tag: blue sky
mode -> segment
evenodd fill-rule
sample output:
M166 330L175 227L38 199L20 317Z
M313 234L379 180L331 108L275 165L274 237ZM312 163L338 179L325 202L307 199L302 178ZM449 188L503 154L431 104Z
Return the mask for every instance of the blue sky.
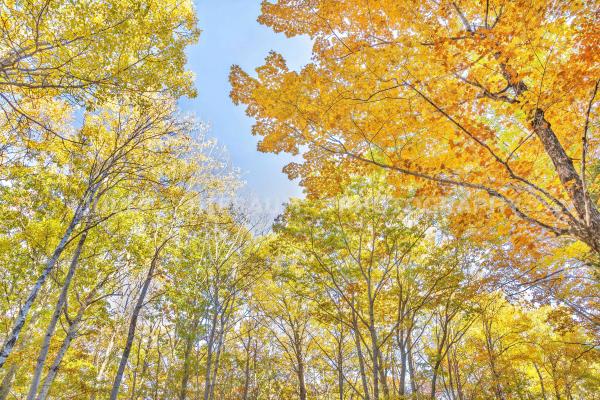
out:
M296 182L289 181L286 175L281 172L282 167L290 161L289 156L283 154L277 155L258 152L256 146L259 138L252 136L250 132L253 121L245 115L243 107L235 107L229 98L230 86L228 80L229 69L232 64L239 64L245 71L253 73L255 68L261 65L270 50L274 50L284 55L290 68L298 69L310 61L311 42L307 37L286 38L283 34L277 34L267 27L260 25L256 20L260 13L260 0L195 0L201 32L199 43L188 50L188 68L195 73L198 96L194 99L184 99L179 103L183 112L195 114L199 120L207 123L211 126L209 134L226 147L233 165L241 170L243 179L246 183L244 193L272 211L293 196L302 196L302 191Z

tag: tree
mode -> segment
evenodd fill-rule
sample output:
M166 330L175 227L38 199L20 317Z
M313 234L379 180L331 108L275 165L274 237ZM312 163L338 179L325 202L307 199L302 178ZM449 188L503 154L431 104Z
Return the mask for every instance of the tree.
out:
M315 196L335 190L337 185L348 181L348 174L382 168L390 171L389 184L401 191L407 186L418 188L418 192L430 205L445 194L467 195L473 219L486 212L490 227L507 218L519 218L534 238L544 234L573 237L587 244L596 254L600 253L600 214L597 201L598 177L597 105L598 75L595 3L564 3L491 0L477 2L425 1L380 1L375 3L350 0L340 2L279 0L273 3L264 1L260 22L290 36L308 34L314 41L312 62L297 72L288 70L282 56L272 52L253 78L235 65L230 75L233 102L247 105L247 114L257 119L252 132L262 137L260 151L297 153L303 148L304 163L286 166L290 178L301 177L303 183Z
M90 218L90 211L99 200L113 191L128 189L134 193L140 194L147 188L154 185L159 186L164 165L177 159L186 140L184 133L189 124L174 119L171 104L167 101L140 107L126 104L117 105L115 109L87 115L86 121L79 132L79 136L83 144L71 143L71 147L61 146L62 141L55 137L56 146L43 150L37 158L29 161L29 169L47 168L50 162L62 174L63 168L68 171L65 175L69 177L65 190L70 204L65 211L69 220L57 242L53 251L19 311L10 334L5 341L0 352L0 366L2 366L11 352L25 323L28 313L40 290L55 267L59 259L70 242L104 220L119 212L128 209L131 205L94 220L82 228L82 222ZM57 306L57 310L62 309L62 300ZM65 290L69 289L67 280Z
M189 73L185 71L185 47L197 40L198 32L193 6L190 1L146 1L94 0L79 2L56 0L30 1L16 0L3 3L0 33L0 106L3 111L1 123L4 127L3 133L22 129L23 123L35 130L47 130L58 136L69 139L40 108L55 102L93 109L112 98L140 96L146 97L151 93L161 92L175 97L194 94Z
M296 265L284 255L280 260L276 258L270 266L268 275L264 276L269 284L255 288L254 297L258 307L265 321L265 325L280 348L290 369L295 376L297 389L295 392L300 400L305 400L310 397L306 382L309 353L312 340L310 336L311 314L315 309L308 296L310 288L305 284L302 272L302 265ZM286 251L282 249L280 253L285 255Z
M308 189L306 198L290 199L268 230L237 192L240 183L225 154L192 119L178 115L179 96L195 94L185 67L185 47L198 37L191 0L7 0L0 5L0 336L0 399L160 399L461 400L600 400L598 203L600 188L598 124L597 3L515 0L448 1L264 0L261 22L289 35L309 34L314 43L312 62L300 71L288 71L283 58L273 52L253 78L235 66L231 76L233 101L246 104L264 151L303 153L304 162L285 169Z
M312 289L306 291L313 294L323 326L340 325L340 330L352 337L361 384L360 394L368 399L390 398L393 394L390 386L395 386L400 395L405 395L410 351L414 344L410 338L419 317L423 315L424 308L445 301L449 286L456 292L463 267L460 256L464 254L456 251L457 241L452 241L448 246L438 243L439 251L426 251L436 233L427 216L412 215L407 201L397 201L386 187L383 174L365 178L357 178L338 196L331 199L293 202L287 208L276 231L299 252L291 257L299 258L311 276L303 278ZM390 376L397 361L400 365L400 383ZM401 348L399 359L395 345ZM468 293L467 284L462 292ZM286 269L293 269L289 262Z

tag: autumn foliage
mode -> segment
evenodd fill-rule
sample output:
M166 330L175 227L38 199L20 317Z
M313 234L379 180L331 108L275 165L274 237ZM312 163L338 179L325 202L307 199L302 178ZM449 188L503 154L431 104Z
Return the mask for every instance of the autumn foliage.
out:
M0 399L305 400L488 400L600 400L600 142L598 110L600 36L598 2L535 1L287 0L264 1L258 22L288 36L306 35L312 42L312 61L298 70L289 69L282 55L272 51L253 73L233 65L230 75L231 97L255 122L251 133L260 137L259 151L297 155L283 171L304 186L306 197L290 199L275 218L255 209L236 191L243 183L221 147L207 134L205 126L179 113L179 98L196 95L185 51L200 37L192 0L6 0L0 8Z
M390 171L389 183L401 190L410 185L431 204L451 191L467 190L470 204L486 203L492 207L473 207L474 213L488 213L491 220L520 218L530 228L560 236L569 235L586 243L594 252L599 253L600 214L597 207L598 146L595 102L598 86L598 38L596 4L592 2L441 2L381 1L364 3L359 1L281 1L263 4L261 22L289 36L307 34L314 40L313 61L300 71L289 71L282 57L272 52L253 78L238 67L232 68L233 101L247 105L247 113L257 120L252 133L262 136L261 151L298 153L304 146L303 163L287 166L289 177L300 177L312 193L320 193L335 181L331 175L382 168Z

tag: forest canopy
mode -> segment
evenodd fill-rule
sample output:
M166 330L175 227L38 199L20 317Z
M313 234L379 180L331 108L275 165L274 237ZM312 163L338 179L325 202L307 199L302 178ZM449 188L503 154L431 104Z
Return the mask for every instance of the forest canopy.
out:
M253 124L250 134L259 137L258 151L294 156L283 172L300 183L305 195L287 200L276 218L254 208L241 192L243 177L207 126L181 111L182 100L198 95L188 57L192 44L204 40L193 0L7 0L0 9L0 399L121 399L478 400L600 400L600 63L599 3L562 1L263 0L257 23L285 36L307 38L312 45L310 62L299 68L290 68L284 56L272 50L254 71L233 64L229 76L231 102L242 107Z

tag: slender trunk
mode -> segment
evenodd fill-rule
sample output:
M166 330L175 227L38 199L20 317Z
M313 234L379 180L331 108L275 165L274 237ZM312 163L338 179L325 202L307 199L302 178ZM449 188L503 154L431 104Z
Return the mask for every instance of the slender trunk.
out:
M148 370L149 362L149 355L151 351L152 347L152 342L153 336L154 326L150 326L147 338L142 365L142 367L139 378L140 382L145 382L146 374ZM157 340L157 346L159 345ZM141 396L144 396L143 392Z
M490 366L494 380L494 389L495 395L498 400L505 400L504 392L501 385L499 373L497 371L496 362L495 364L494 358L490 359Z
M7 400L11 390L13 382L13 380L18 368L18 364L13 363L8 370L1 383L0 384L0 400Z
M543 378L539 369L536 363L533 363L535 369L539 379L541 388L541 392L543 400L547 400L546 392L544 383Z
M343 360L343 346L344 336L340 328L340 336L337 347L337 368L338 382L339 400L344 400L344 383Z
M209 400L211 391L211 385L212 381L211 377L212 367L213 349L216 331L216 327L218 316L216 309L213 314L211 326L209 330L209 336L207 342L207 355L205 375L205 385L203 399L205 400Z
M104 380L109 359L110 359L110 355L114 346L115 341L117 334L120 329L116 328L111 336L111 338L105 352L105 354L94 383L94 388L90 397L90 400L95 400L98 392L99 387L98 387L100 383Z
M253 338L251 335L251 330L248 330L247 343L243 342L246 355L245 363L244 368L244 386L242 400L249 400L250 391L251 369L251 362L252 360L256 361L256 343L253 347ZM254 362L254 367L256 367Z
M369 301L369 315L370 321L369 332L371 340L372 352L372 358L373 392L373 396L374 400L379 400L379 376L380 372L379 363L380 358L379 355L379 347L376 333L374 325L374 313L372 301Z
M259 398L259 385L255 383L259 382L258 381L257 373L258 355L258 341L255 341L253 353L253 360L252 365L253 365L252 369L253 373L253 380L254 384L252 390L253 395L253 399L255 399Z
M131 391L130 400L134 400L137 386L138 371L140 362L140 357L142 345L142 337L145 333L142 331L138 341L136 352L135 367L131 369L133 369L133 374L131 386Z
M250 342L248 344L248 348L246 352L246 358L244 368L244 385L242 399L244 400L248 400L249 389L250 379Z
M51 365L47 374L43 381L37 400L45 400L57 374L61 363L69 347L77 332L87 306L81 306L77 315L70 325L66 336L52 364Z
M153 394L153 400L158 400L158 395L160 380L160 368L162 356L161 352L161 348L158 344L157 347L157 359L155 371L155 378ZM159 335L158 333L157 343L159 342L160 338L160 328L159 331Z
M411 390L411 394L418 394L418 389L416 379L415 369L414 364L414 360L412 350L411 330L408 331L406 342L407 350L408 366L410 381Z
M305 382L305 368L303 360L299 360L298 363L298 367L297 372L299 387L299 399L302 400L306 400L307 392Z
M46 281L51 271L53 270L66 247L75 229L89 205L89 201L85 201L83 205L76 211L70 223L42 272L34 285L31 289L27 298L20 310L9 335L0 350L0 369L2 367L13 350L22 329L25 323L28 314L42 287Z
M149 269L143 284L142 289L135 305L130 322L126 343L121 358L110 396L110 400L116 400L119 392L120 386L127 363L135 335L135 332L140 312L144 304L144 301L157 266L159 253L165 243L155 251L155 252Z
M459 363L456 352L455 348L453 352L453 357L454 361L453 363L454 373L456 384L457 393L458 397L460 400L464 400L464 396L463 391L461 379Z
M435 399L437 388L436 386L439 369L444 357L444 349L447 345L448 338L449 332L449 327L448 304L446 304L445 315L440 317L440 324L439 329L442 329L442 334L440 338L438 334L440 333L436 332L437 342L437 350L435 356L435 362L433 367L431 385L431 389L430 398L433 400Z
M437 386L437 380L438 372L441 361L441 359L434 364L432 380L431 381L431 390L430 399L435 400L436 396Z
M214 360L214 368L212 373L210 389L210 393L209 400L214 400L214 394L218 372L220 364L220 359L222 352L223 345L224 339L224 324L225 323L221 322L221 328L220 328L217 340L217 349Z
M43 370L49 351L51 340L53 336L63 308L66 302L69 288L76 270L82 250L89 230L85 230L81 235L74 253L58 299L52 316L47 328L41 348L38 356L34 373L27 398L27 400L33 400L37 393Z
M451 356L450 351L446 353L446 358L448 370L448 384L447 391L449 391L452 399L456 399L455 389L455 385L454 383L455 379L453 375L453 372Z
M552 365L552 372L551 377L552 375L553 386L555 394L556 400L561 400L561 396L558 382L557 381L557 373L555 365Z
M504 393L501 385L500 376L497 369L496 362L496 357L494 349L494 341L492 337L492 321L484 320L483 323L483 328L485 336L486 342L486 350L488 357L490 368L494 382L493 382L495 397L499 400L505 400Z
M389 399L390 397L389 388L387 380L387 372L385 367L385 363L383 361L383 355L381 349L378 349L379 359L378 365L379 369L380 383L381 381L384 397L384 399Z
M92 303L96 294L99 289L106 281L102 281L95 286L86 297L84 302L80 307L74 319L70 322L65 339L63 341L60 348L51 365L46 376L43 381L37 400L45 400L57 374L63 359L78 331L85 312ZM114 335L109 346L109 352L114 340ZM103 364L103 368L107 367Z
M299 390L299 400L306 400L307 393L305 381L305 365L302 344L302 340L297 330L299 330L295 327L293 332L294 340L294 351L296 358L296 362L297 366L296 370L298 382Z
M192 324L192 328L191 332L187 332L186 343L184 353L184 368L179 399L184 400L186 399L188 382L189 382L190 370L190 358L195 340L196 331L198 323L198 317L196 316Z
M407 362L407 354L406 345L404 337L404 332L398 327L397 334L397 343L400 350L400 377L399 388L398 393L400 397L404 396L406 392L405 388L406 384Z
M362 348L360 334L358 328L358 323L356 313L353 309L352 316L353 314L353 327L355 343L358 357L360 376L361 374L361 382L363 387L364 395L365 400L370 400L370 393L366 376L365 366L364 361L364 357L362 352Z

